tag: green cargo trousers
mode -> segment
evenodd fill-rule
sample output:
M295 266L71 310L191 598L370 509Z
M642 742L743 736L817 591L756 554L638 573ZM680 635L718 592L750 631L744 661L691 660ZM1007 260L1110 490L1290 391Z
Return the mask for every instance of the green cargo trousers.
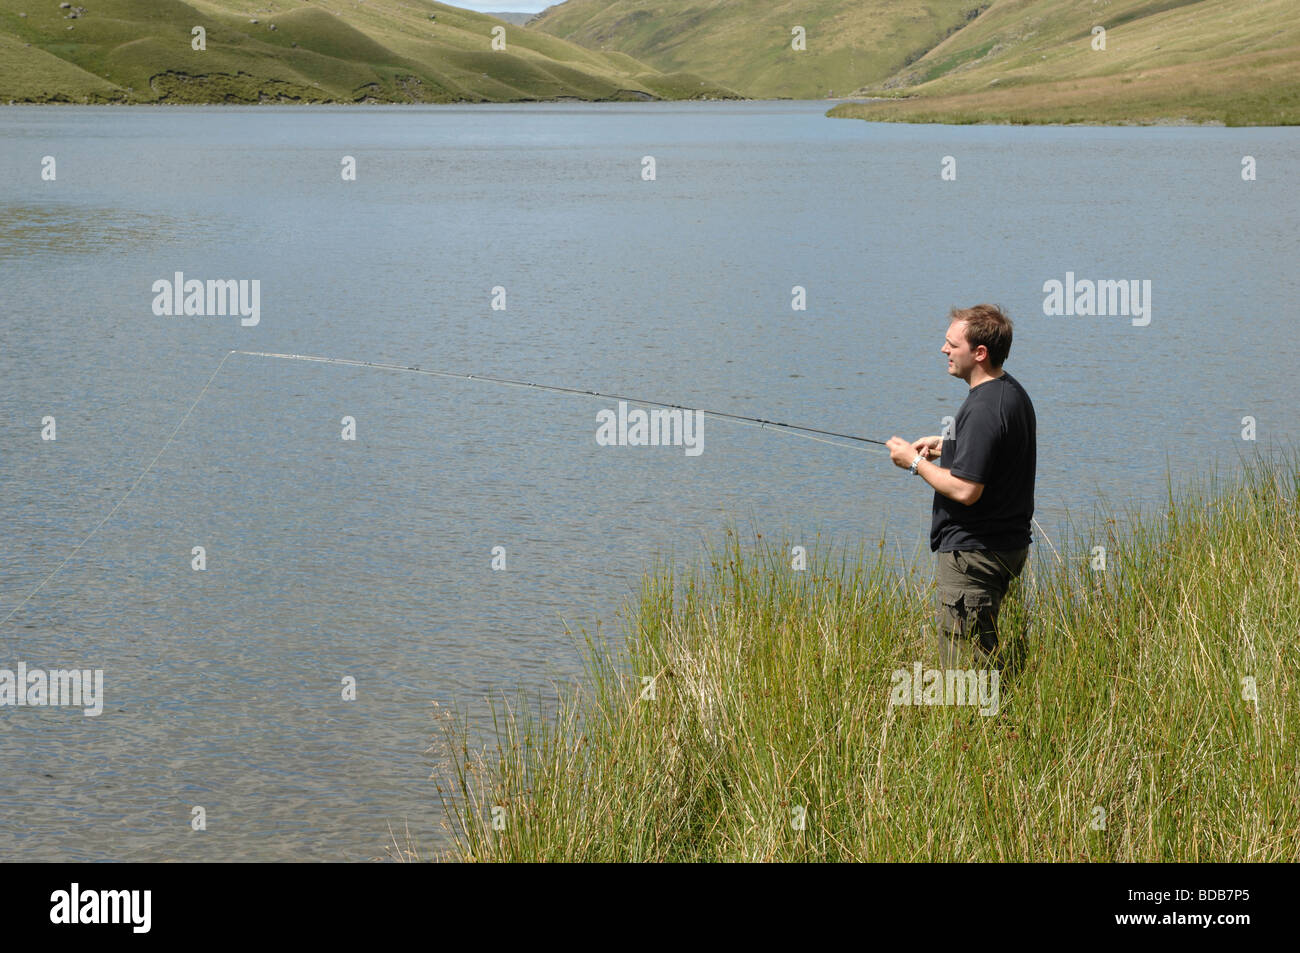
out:
M1002 601L1011 583L1022 572L1028 553L1028 547L1011 551L973 550L937 553L937 582L939 605L938 641L941 667L945 669L968 669L972 660L977 668L999 668L997 620Z

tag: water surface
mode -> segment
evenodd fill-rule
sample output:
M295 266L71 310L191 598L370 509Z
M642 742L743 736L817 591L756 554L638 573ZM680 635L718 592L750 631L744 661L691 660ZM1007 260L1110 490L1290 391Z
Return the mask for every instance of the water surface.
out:
M1297 134L1287 129L909 127L827 119L818 103L690 103L366 108L0 108L0 519L0 602L6 615L109 513L155 456L229 349L308 353L518 378L708 407L877 437L937 433L965 396L939 354L950 306L999 301L1018 323L1008 369L1034 397L1039 420L1038 521L1055 540L1068 512L1086 519L1099 499L1142 506L1214 466L1295 442L1298 386L1285 370L1297 297ZM927 554L930 493L875 449L845 449L708 420L704 452L595 446L595 413L609 402L464 381L232 356L125 505L0 631L0 664L105 669L105 713L0 708L0 852L11 859L366 859L382 855L390 824L437 843L435 702L484 725L489 695L549 692L581 673L576 628L618 631L617 608L656 558L694 559L731 521L789 541L885 542L900 557ZM260 279L262 321L153 315L151 283L179 271L188 277ZM1044 316L1042 284L1065 275L1153 281L1153 320ZM1241 181L1241 156L1257 157L1259 181ZM1245 415L1257 418L1259 441L1240 440ZM42 417L56 417L58 440L40 440ZM508 571L490 570L492 547L505 547ZM206 808L208 830L189 829L194 805ZM790 309L794 285L807 288L807 311ZM357 420L357 441L339 439L344 415ZM190 569L192 547L206 547L207 571ZM56 157L57 181L40 179L44 155ZM957 181L939 178L946 155L957 158ZM345 155L357 159L357 181L340 178ZM493 287L506 288L507 311L491 310ZM357 700L340 699L345 676L357 679ZM645 155L656 158L656 180L640 177Z

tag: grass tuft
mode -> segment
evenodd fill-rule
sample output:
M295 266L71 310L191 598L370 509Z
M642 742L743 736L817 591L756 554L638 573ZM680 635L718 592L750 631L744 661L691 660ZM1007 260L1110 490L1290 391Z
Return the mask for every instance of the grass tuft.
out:
M562 692L556 716L540 718L540 699L494 712L494 743L471 749L466 726L447 719L450 758L439 788L454 843L443 859L603 861L1296 861L1300 812L1295 619L1300 618L1300 531L1294 518L1300 483L1300 459L1250 464L1232 481L1212 476L1154 514L1102 517L1067 541L1038 540L1032 561L1005 601L999 627L1009 652L996 715L958 706L890 706L891 672L938 664L932 641L934 595L929 560L892 565L881 547L817 547L805 572L791 570L787 542L741 541L735 531L697 568L658 565L646 575L620 647L588 637L586 676L578 690ZM1106 571L1093 570L1094 546L1106 546Z

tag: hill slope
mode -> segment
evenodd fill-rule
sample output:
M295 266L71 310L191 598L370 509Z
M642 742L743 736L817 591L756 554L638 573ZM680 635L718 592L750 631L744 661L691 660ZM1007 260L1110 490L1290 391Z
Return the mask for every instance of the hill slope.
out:
M595 100L726 97L736 94L691 74L661 72L623 55L597 52L481 14L426 0L143 0L83 0L61 7L57 0L0 0L0 102L410 102L511 101L568 97ZM206 32L206 50L191 49L191 30L200 25ZM505 51L491 49L493 27L505 29Z
M878 120L1039 122L1192 120L1244 124L1294 124L1300 122L1300 5L1294 0L1114 0L1104 3L1080 3L1075 0L995 0L985 13L883 84L858 91L862 94L907 97L904 101L838 106L830 115ZM1105 27L1106 50L1093 50L1093 26Z
M841 95L864 84L883 81L973 17L988 0L668 0L570 0L547 10L528 27L576 42L596 50L619 50L662 70L689 70L754 97L819 98L837 90ZM798 25L806 31L806 51L792 49L792 29Z

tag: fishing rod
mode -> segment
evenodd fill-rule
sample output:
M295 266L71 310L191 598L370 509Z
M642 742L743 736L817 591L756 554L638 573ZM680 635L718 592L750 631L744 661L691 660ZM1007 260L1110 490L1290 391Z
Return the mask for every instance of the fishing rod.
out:
M229 353L256 357L342 365L422 374L444 378L482 382L613 400L680 410L694 411L718 418L765 427L781 428L798 436L814 434L859 442L886 446L887 442L872 438L720 411L708 410L646 399L627 397L595 391L484 375L467 374L424 368L418 366L284 353L233 350Z
M835 442L824 438L831 437L860 443L887 446L887 442L867 437L719 411L711 411L658 401L624 397L600 392L483 375L464 374L424 368L418 366L294 354L236 350L232 349L225 354L181 418L141 473L112 508L59 564L0 619L0 626L4 625L56 576L109 521L134 493L182 429L231 356L237 354L254 357L342 365L422 374L431 376L520 387L691 411L742 424L764 428L772 427L795 436L850 449L870 449Z

